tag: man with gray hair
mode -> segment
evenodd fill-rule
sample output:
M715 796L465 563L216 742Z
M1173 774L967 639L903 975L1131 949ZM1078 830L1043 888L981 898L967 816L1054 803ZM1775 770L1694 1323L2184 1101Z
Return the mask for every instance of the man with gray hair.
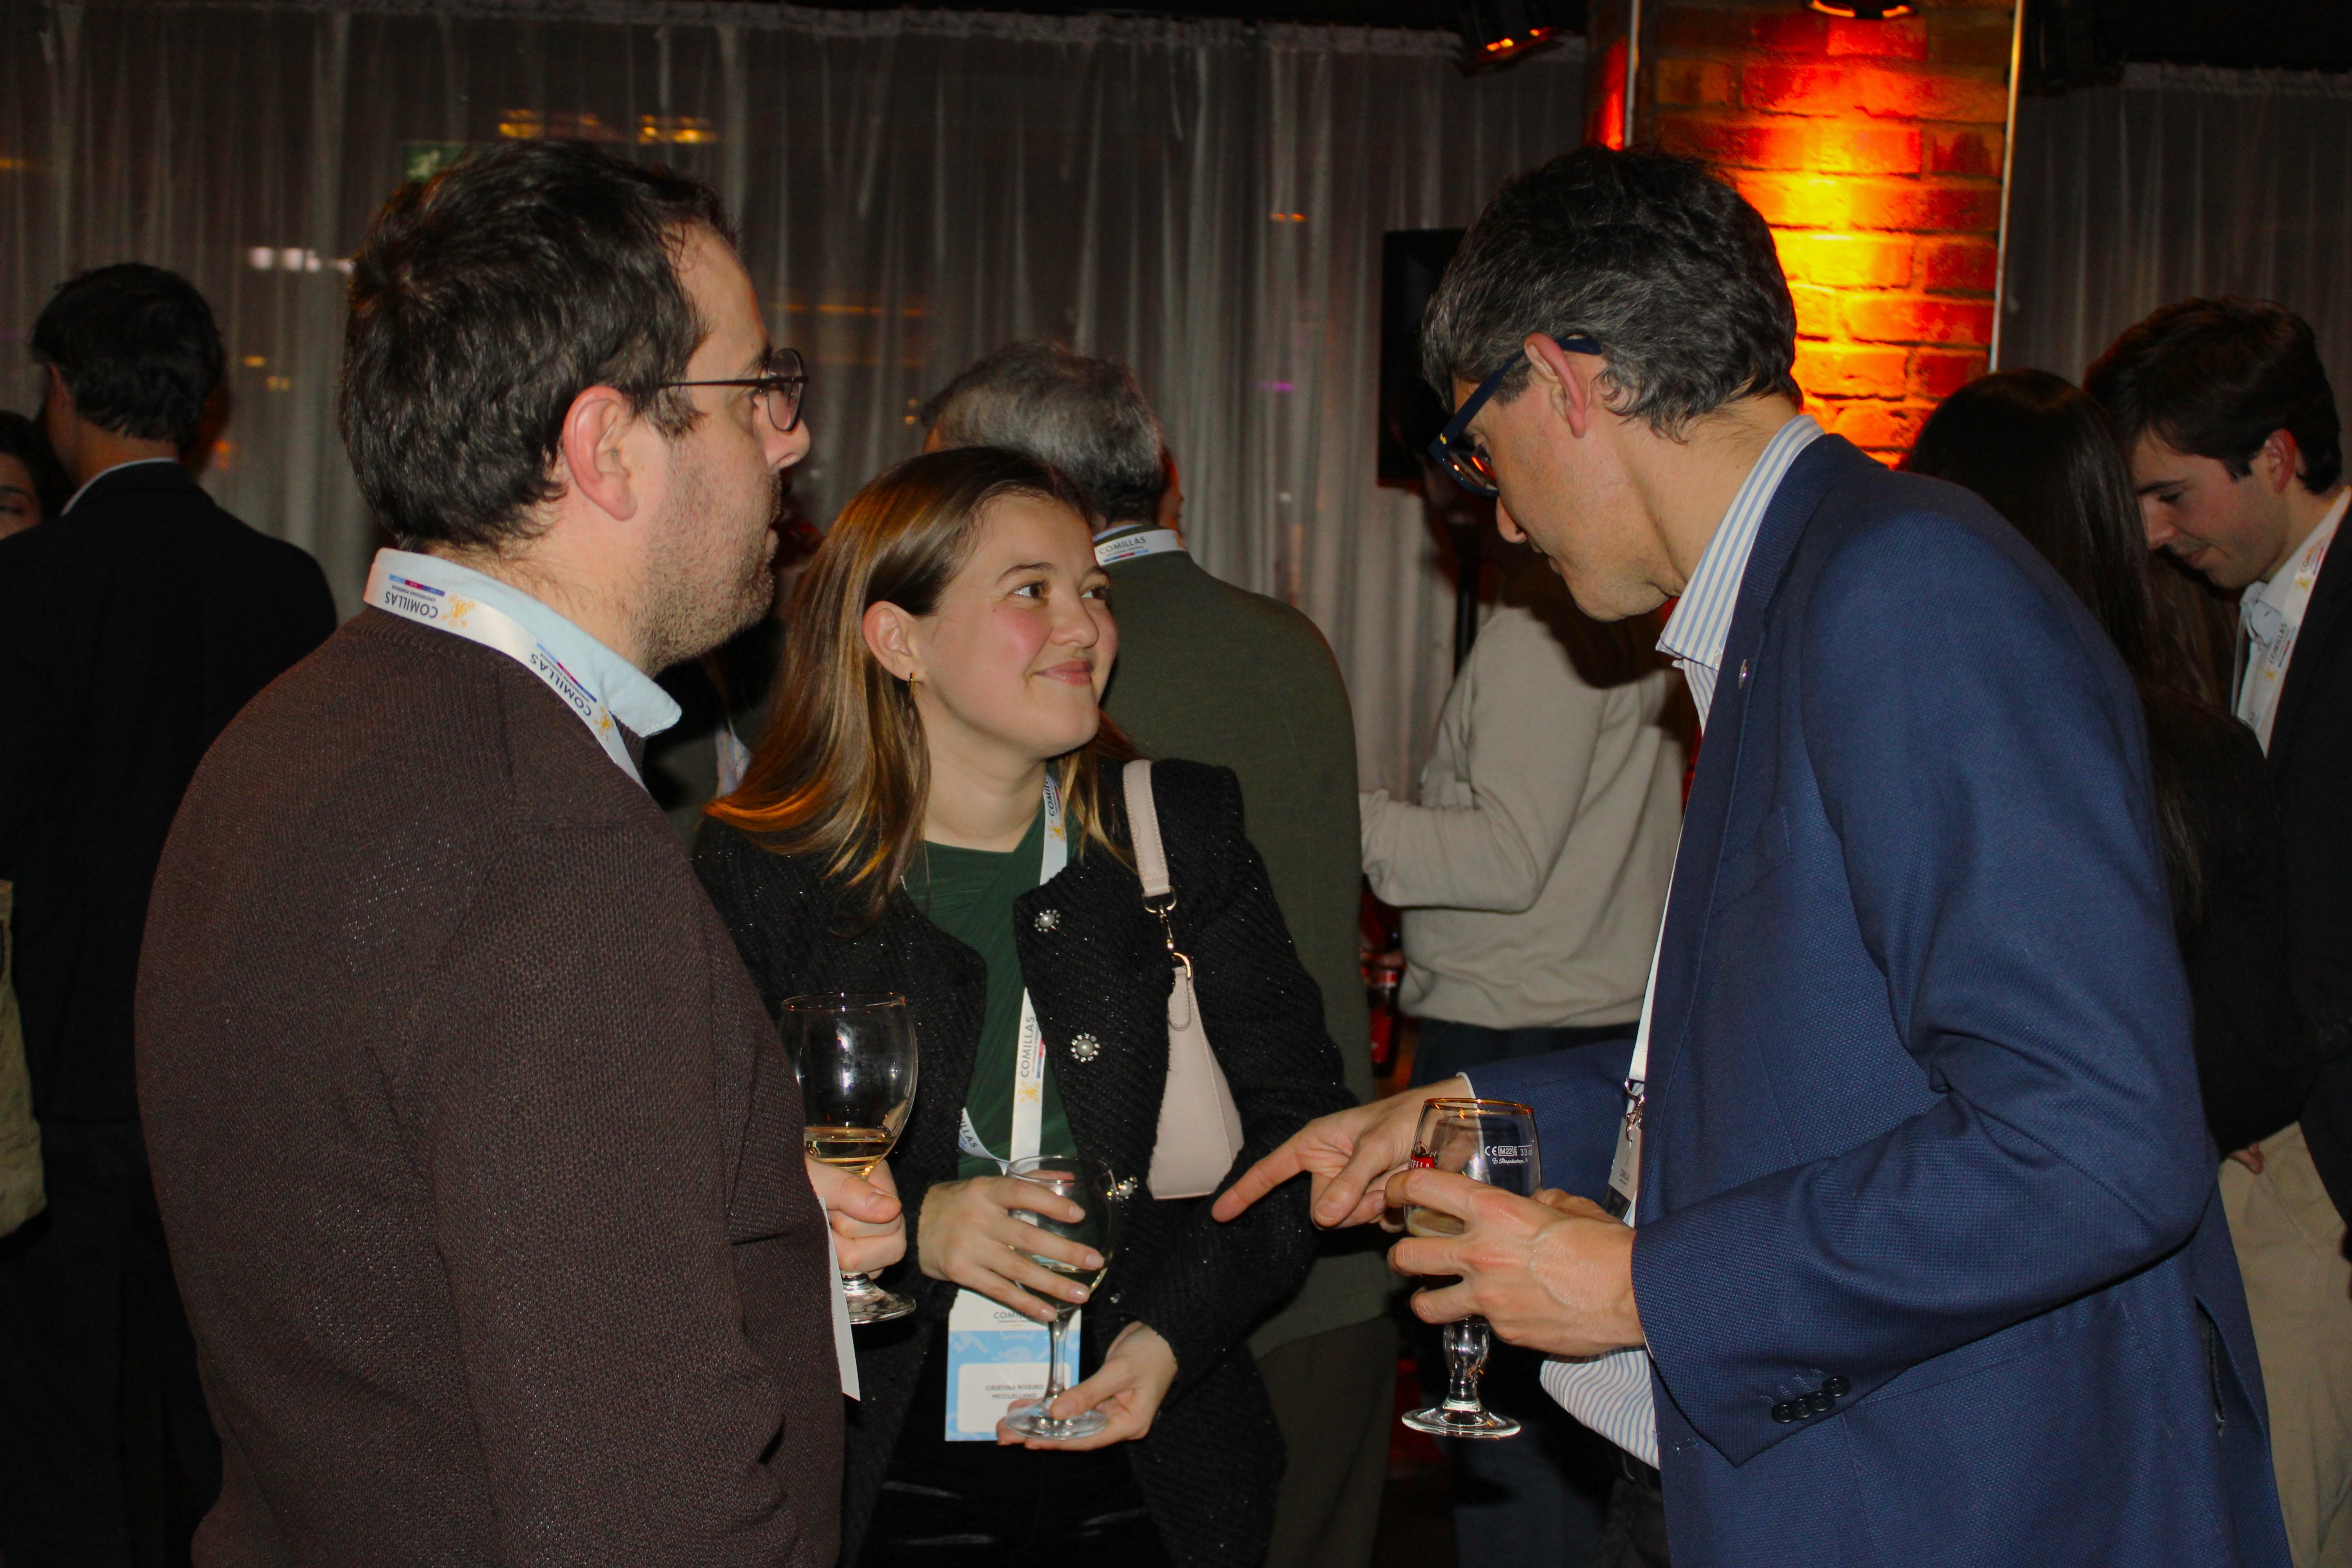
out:
M1800 411L1794 307L1764 217L1694 161L1585 146L1505 186L1463 240L1423 321L1424 366L1455 407L1432 454L1497 505L1505 536L1529 539L1595 619L1628 619L1675 600L1658 644L1685 672L1706 728L1616 1132L1607 1208L1556 1191L1532 1199L1411 1162L1421 1091L1314 1121L1219 1197L1224 1219L1305 1169L1326 1226L1412 1205L1463 1219L1459 1236L1405 1237L1391 1256L1400 1274L1457 1282L1414 1296L1424 1321L1484 1318L1501 1339L1553 1355L1542 1380L1562 1405L1625 1450L1614 1563L1730 1568L1823 1560L1930 1565L2191 1563L2282 1568L2290 1561L2268 1449L2263 1384L2198 1097L2189 995L2171 921L2141 706L2129 673L2072 590L2004 519L1961 489L1886 468ZM1482 1066L1437 1090L1530 1104L1548 1166L1594 1122L1565 1054Z
M1192 560L1181 535L1181 495L1156 416L1126 364L1080 355L1059 344L1029 341L1006 345L966 369L920 411L929 449L988 444L1025 452L1061 469L1097 509L1097 556L1112 575L1121 647L1105 707L1148 756L1185 758L1233 768L1244 792L1247 826L1302 962L1321 989L1328 1031L1340 1046L1350 1088L1360 1102L1371 1097L1367 1014L1358 956L1359 830L1353 721L1341 675L1322 634L1298 609L1218 580ZM1360 1568L1369 1561L1383 1484L1396 1337L1384 1310L1390 1282L1378 1252L1335 1237L1297 1296L1251 1339L1288 1450L1268 1568Z

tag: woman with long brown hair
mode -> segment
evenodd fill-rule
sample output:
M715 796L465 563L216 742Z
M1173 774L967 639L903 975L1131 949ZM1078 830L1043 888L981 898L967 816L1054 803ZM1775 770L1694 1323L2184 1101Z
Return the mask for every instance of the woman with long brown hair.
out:
M1949 395L1926 424L1904 467L1974 490L2019 530L2084 602L2121 656L2142 694L2173 915L2194 1002L2194 1041L2207 1121L2220 1150L2249 1163L2260 1158L2251 1147L2295 1120L2314 1073L2309 1029L2291 999L2284 896L2284 851L2262 752L2252 732L2219 706L2200 628L2163 616L2168 566L2150 557L2121 443L2104 407L2063 378L2041 370L2010 370L1979 378Z
M1189 958L1202 1020L1240 1117L1242 1170L1317 1115L1348 1103L1316 990L1292 952L1226 770L1161 761L1150 771L1175 901L1169 932L1147 908L1121 784L1133 751L1099 711L1118 636L1084 510L1052 471L1012 452L970 447L903 462L850 500L794 593L785 667L792 673L740 790L710 808L696 862L771 1006L812 992L898 991L907 996L921 1050L920 1089L890 1164L908 1212L909 1318L856 1331L862 1397L851 1418L843 1518L845 1563L1250 1564L1263 1554L1281 1461L1279 1436L1244 1338L1303 1279L1315 1248L1303 1187L1230 1226L1211 1220L1207 1197L1153 1199L1147 1189L1170 1061L1171 942ZM949 1378L949 1321L959 1298L993 1300L1039 1323L1081 1301L1082 1379L1052 1414L1101 1410L1108 1427L1080 1441L969 1440L977 1394ZM1019 1136L1040 1153L1097 1160L1127 1196L1125 1230L1100 1297L1030 1258L1085 1248L1045 1235L1015 1215L1055 1213L1042 1187L1004 1175ZM1013 1112L1025 1014L1045 1045L1019 1082L1043 1104L1025 1122Z

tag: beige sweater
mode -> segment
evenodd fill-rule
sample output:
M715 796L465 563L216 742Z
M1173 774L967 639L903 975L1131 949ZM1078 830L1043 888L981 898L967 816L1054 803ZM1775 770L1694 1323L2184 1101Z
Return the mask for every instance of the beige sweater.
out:
M1627 1025L1637 1019L1679 836L1685 753L1667 712L1680 679L1646 650L1647 628L1605 627L1578 615L1555 579L1520 571L1484 627L1444 707L1416 807L1376 791L1361 797L1363 864L1375 894L1404 910L1404 1009L1412 1015L1502 1028Z

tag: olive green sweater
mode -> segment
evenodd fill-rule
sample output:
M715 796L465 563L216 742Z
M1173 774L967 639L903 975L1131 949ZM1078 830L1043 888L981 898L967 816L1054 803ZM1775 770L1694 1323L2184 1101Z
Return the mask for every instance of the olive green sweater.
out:
M1242 784L1247 836L1265 863L1278 906L1303 965L1321 991L1326 1027L1340 1050L1348 1087L1360 1101L1372 1095L1368 1021L1357 934L1360 871L1355 736L1348 694L1335 658L1314 622L1294 607L1220 581L1181 551L1122 562L1110 567L1120 647L1105 704L1111 718L1152 758L1183 758L1232 768ZM1327 1240L1325 1254L1291 1305L1265 1322L1250 1342L1259 1356L1298 1338L1360 1323L1380 1315L1391 1283L1380 1250L1343 1232Z

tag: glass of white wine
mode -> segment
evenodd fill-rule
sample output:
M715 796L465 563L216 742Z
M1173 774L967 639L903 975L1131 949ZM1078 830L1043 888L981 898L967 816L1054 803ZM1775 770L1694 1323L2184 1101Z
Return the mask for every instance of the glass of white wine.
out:
M836 993L789 998L780 1009L780 1033L796 1068L803 1103L805 1152L817 1163L847 1170L863 1179L890 1152L910 1113L917 1088L918 1058L915 1033L904 996L895 993ZM853 1324L888 1321L914 1310L914 1303L860 1272L841 1275Z
M1425 1102L1412 1155L1413 1164L1450 1172L1531 1198L1542 1188L1533 1109L1518 1102L1468 1099L1432 1099ZM1401 1417L1408 1427L1432 1435L1472 1438L1505 1438L1520 1433L1519 1422L1485 1409L1477 1387L1490 1351L1490 1331L1485 1319L1474 1315L1444 1326L1441 1336L1448 1371L1448 1392L1440 1405L1411 1412ZM1460 1217L1417 1205L1405 1211L1406 1233L1425 1237L1458 1237L1465 1228Z
M1031 1156L1011 1162L1006 1173L1040 1185L1079 1206L1081 1217L1068 1222L1027 1209L1013 1209L1015 1216L1047 1232L1089 1247L1102 1260L1101 1267L1090 1269L1036 1253L1023 1253L1029 1261L1085 1285L1091 1295L1108 1271L1117 1245L1121 1213L1108 1170L1087 1157ZM1065 1419L1046 1414L1066 1388L1063 1372L1063 1343L1076 1305L1058 1300L1049 1334L1047 1384L1039 1401L1007 1416L1007 1428L1022 1436L1048 1440L1068 1440L1094 1436L1108 1427L1108 1418L1095 1409Z

